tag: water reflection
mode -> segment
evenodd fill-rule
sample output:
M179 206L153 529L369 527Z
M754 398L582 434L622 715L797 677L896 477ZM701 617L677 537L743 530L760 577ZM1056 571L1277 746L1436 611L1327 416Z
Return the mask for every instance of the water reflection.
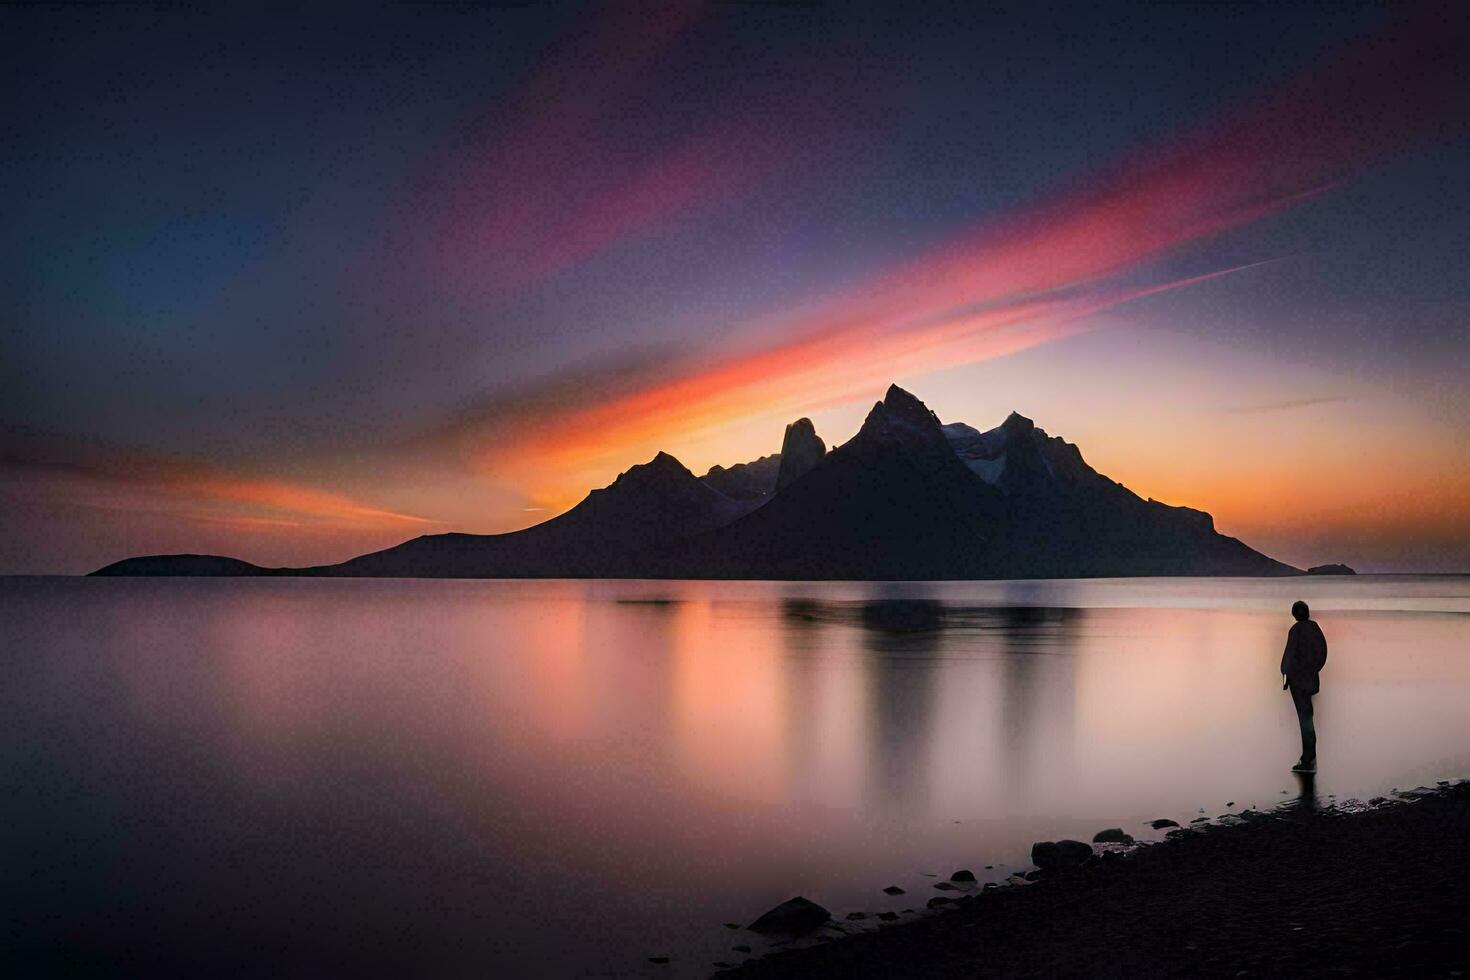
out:
M0 781L13 789L0 860L13 887L5 911L40 964L64 962L80 922L92 922L90 956L179 955L153 972L184 973L223 957L273 973L251 950L319 949L297 972L539 973L622 972L655 952L700 965L729 954L723 922L741 920L798 892L836 909L868 908L886 883L926 890L917 870L1023 860L1031 843L1154 818L1292 798L1283 763L1296 753L1294 720L1275 679L1286 610L1278 583L562 583L60 580L29 586L22 602L0 594L0 632L9 642L0 710L14 734L0 745ZM1470 768L1470 665L1464 616L1372 610L1397 600L1372 582L1312 583L1310 597L1334 642L1321 704L1341 747L1321 776L1326 792L1364 797ZM1433 587L1445 612L1470 610L1470 580L1435 580ZM1300 777L1295 808L1319 806L1316 778ZM1327 588L1356 589L1351 604L1323 598ZM443 955L442 970L423 970L425 949Z
M1002 643L999 742L1005 792L1021 798L1028 796L1033 779L1050 780L1071 769L1073 762L1073 734L1075 723L1075 669L1070 655L1084 612L1073 609L1074 623L1067 623L1067 610L1045 607L1010 606L994 611ZM1057 654L1069 655L1059 660L1050 659Z
M1316 773L1294 772L1298 786L1298 794L1294 802L1294 811L1300 814L1311 813L1318 809L1319 802L1316 790Z
M933 736L935 664L941 646L943 607L935 601L885 599L859 604L855 621L860 624L868 708L866 738L868 761L864 803L880 812L897 813L927 810L929 803L929 746Z
M1025 803L1033 782L1053 783L1073 769L1076 722L1076 648L1088 613L1083 610L1019 605L979 606L882 593L866 600L822 601L810 597L788 598L781 604L788 696L793 707L791 749L799 758L797 768L810 772L814 731L810 709L839 678L819 652L834 647L843 651L855 639L862 690L841 695L850 708L855 696L864 710L860 734L865 778L859 805L874 812L924 814L941 805L964 810L991 794Z
M878 635L891 634L916 634L923 638L932 640L934 634L945 625L947 608L938 601L917 599L880 599L860 604L858 608L858 620L864 629ZM919 646L930 645L921 639Z

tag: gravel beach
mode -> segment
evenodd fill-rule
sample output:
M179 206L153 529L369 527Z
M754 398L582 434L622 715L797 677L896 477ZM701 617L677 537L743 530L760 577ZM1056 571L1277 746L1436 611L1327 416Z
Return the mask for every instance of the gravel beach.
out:
M952 910L803 948L783 951L718 975L731 977L1058 976L1457 976L1470 973L1470 782L1400 794L1369 809L1293 806L1093 861L1080 870L962 898Z

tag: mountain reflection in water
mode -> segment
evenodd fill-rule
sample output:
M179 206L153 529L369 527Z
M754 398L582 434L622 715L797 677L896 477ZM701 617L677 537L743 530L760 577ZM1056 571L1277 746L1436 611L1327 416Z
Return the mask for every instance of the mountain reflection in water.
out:
M98 973L125 957L142 973L637 972L656 953L692 976L730 953L726 922L742 922L798 893L841 912L914 906L933 880L963 866L996 878L1025 861L1031 842L1121 826L1146 837L1145 819L1206 814L1375 793L1470 771L1469 579L1357 579L878 583L17 579L0 581L0 629L9 644L0 704L9 725L0 774L11 791L3 845L13 956L33 974L65 967ZM1296 721L1275 674L1292 599L1309 600L1333 647L1317 709L1322 768L1311 789L1292 782ZM890 899L878 889L896 882L910 893Z

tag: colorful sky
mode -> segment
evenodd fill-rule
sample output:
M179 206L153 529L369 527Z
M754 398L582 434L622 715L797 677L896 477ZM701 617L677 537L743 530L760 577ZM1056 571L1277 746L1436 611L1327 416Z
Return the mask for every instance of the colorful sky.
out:
M1470 571L1470 75L1464 67L1470 12L1454 5L1186 4L1035 6L1009 12L947 6L542 4L430 4L300 14L140 5L0 6L0 575L80 572L136 553L215 552L270 565L333 562L425 532L511 530L548 518L662 448L697 472L776 451L785 423L807 414L830 445L846 440L890 381L905 385L946 419L989 428L1014 409L1079 445L1091 464L1143 495L1212 511L1220 528L1294 565L1342 561L1368 571Z

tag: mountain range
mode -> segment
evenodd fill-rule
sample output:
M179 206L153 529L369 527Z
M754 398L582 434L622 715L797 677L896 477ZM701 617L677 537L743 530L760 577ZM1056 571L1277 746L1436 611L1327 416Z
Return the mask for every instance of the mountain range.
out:
M958 422L945 424L916 397L895 385L872 407L857 435L829 452L808 418L787 426L781 452L697 476L667 452L633 467L565 513L528 529L497 535L453 533L423 536L328 567L270 569L219 556L169 555L124 559L92 575L267 575L508 578L585 577L902 580L1181 575L1287 575L1301 572L1217 531L1209 513L1145 499L1088 466L1078 448L1016 413L986 432Z

